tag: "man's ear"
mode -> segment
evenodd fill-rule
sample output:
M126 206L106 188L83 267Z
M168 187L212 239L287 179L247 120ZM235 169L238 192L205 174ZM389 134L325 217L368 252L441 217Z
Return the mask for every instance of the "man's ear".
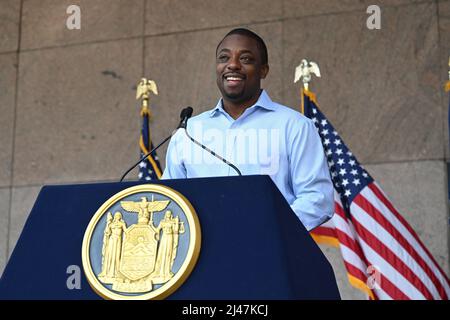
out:
M269 65L267 64L263 65L262 64L260 71L260 77L261 79L265 79L269 71Z

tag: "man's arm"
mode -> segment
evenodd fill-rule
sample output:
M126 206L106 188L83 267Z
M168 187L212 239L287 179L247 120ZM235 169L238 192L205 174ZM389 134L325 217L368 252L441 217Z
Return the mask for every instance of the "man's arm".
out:
M290 205L308 231L313 229L330 219L334 213L334 190L322 144L316 129L312 121L308 120L301 126L293 126L289 144L291 148L290 153L291 179L296 200Z
M178 179L187 178L186 168L185 167L182 158L182 154L183 140L181 134L185 134L178 130L176 134L171 139L167 150L166 157L166 166L161 179Z

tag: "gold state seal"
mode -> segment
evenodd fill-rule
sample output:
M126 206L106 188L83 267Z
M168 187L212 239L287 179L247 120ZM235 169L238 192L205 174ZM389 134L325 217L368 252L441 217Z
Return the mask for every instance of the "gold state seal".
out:
M106 201L95 213L88 226L83 240L82 251L83 267L89 283L96 292L104 298L113 299L161 299L167 297L183 283L193 269L199 255L201 239L200 227L196 213L192 206L186 198L176 191L166 186L146 184L129 188L118 193Z

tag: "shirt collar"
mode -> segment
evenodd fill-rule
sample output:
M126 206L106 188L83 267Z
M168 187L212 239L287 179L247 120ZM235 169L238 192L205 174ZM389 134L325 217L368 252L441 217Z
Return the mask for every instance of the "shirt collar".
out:
M276 106L271 99L265 90L262 90L260 96L254 105L251 106L247 109L252 108L257 106L259 107L270 111L274 111L276 110ZM227 112L223 109L222 97L218 102L215 108L210 111L210 117L213 117L216 113L218 111L225 113Z

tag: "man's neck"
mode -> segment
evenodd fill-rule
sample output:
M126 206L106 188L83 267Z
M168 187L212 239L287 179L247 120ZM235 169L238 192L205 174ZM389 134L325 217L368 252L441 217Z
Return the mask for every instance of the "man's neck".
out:
M222 100L224 110L235 120L239 118L244 112L245 110L255 104L258 100L262 92L262 90L260 90L259 94L251 99L244 102L236 102L228 100L227 101L224 97Z

